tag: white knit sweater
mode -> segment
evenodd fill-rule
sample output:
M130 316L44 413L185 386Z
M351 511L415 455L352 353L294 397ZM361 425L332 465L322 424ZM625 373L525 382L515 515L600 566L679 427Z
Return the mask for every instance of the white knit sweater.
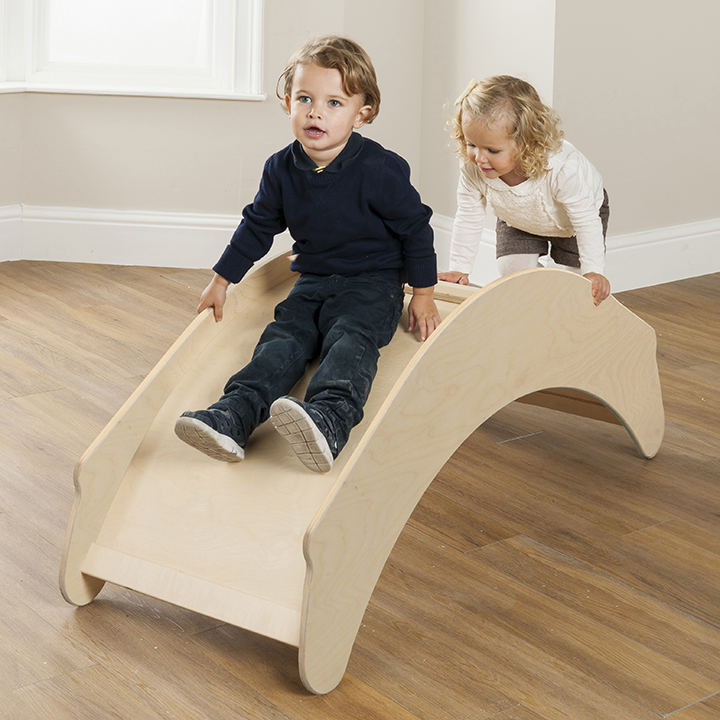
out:
M453 229L449 270L468 273L472 270L486 218L486 210L488 205L497 217L512 227L549 238L577 236L582 275L589 272L604 273L605 262L604 241L601 221L598 213L603 200L603 180L595 167L569 142L563 141L561 150L548 158L549 172L539 178L526 180L517 186L509 186L500 179L486 179L480 169L472 163L461 161L457 198L457 209Z

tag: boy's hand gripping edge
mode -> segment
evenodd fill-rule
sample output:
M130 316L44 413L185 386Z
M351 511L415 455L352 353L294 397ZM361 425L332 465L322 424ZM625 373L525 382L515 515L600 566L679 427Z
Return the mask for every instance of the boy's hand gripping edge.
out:
M208 308L212 308L215 321L220 322L223 317L223 308L226 301L227 293L227 289L230 284L230 282L216 273L213 278L202 293L200 303L197 309L198 315Z
M408 307L408 332L413 332L417 326L420 333L421 340L426 340L439 325L441 320L438 310L433 297L434 286L424 288L413 288L413 295Z

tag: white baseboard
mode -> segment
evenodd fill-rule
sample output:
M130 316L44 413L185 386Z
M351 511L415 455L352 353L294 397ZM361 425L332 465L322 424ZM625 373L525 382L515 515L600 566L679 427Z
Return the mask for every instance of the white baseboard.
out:
M156 212L129 212L104 210L23 206L23 250L25 259L95 263L102 264L190 267L210 267L216 262L238 223L238 217L220 215L180 214Z
M0 207L0 261L22 259L22 207L19 205Z
M606 274L611 280L615 291L635 289L702 275L720 272L720 218L705 221L612 237L608 238Z
M0 209L0 222L5 215L9 226L13 220L13 233L5 234L5 223L0 224L0 260L18 259L105 264L195 268L211 268L220 256L240 220L240 215L212 215L185 213L142 212L71 208L41 207L24 205ZM282 249L291 247L289 237L279 236L276 240L276 247Z
M112 264L204 268L212 267L224 249L240 219L240 215L212 215L185 213L141 212L14 205L0 208L0 261L21 259ZM711 220L608 238L607 275L615 292L653 285L720 271L720 218ZM493 230L485 230L470 281L483 286L497 277ZM433 218L439 269L447 269L453 218L436 214ZM276 249L288 249L292 241L286 233L276 239Z

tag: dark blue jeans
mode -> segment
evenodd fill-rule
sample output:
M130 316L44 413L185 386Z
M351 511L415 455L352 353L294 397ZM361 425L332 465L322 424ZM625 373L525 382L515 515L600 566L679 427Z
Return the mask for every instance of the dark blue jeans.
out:
M287 395L304 374L309 362L319 356L320 363L309 384L304 400L322 413L335 434L336 446L331 443L332 455L337 455L347 442L351 430L363 418L363 409L376 373L379 349L390 342L398 325L403 306L403 290L400 282L369 273L353 277L302 275L284 301L275 308L274 320L262 333L250 363L229 379L218 404L231 408L239 417L246 440L258 425L268 419L270 404L279 397Z

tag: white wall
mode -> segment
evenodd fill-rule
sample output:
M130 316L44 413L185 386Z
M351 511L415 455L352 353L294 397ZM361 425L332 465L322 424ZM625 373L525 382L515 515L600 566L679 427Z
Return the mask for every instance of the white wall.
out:
M18 95L0 96L0 207L17 204L21 202L23 191L23 166L22 162L23 148L23 98Z
M716 40L720 21L720 4L714 0L689 0L680 4L670 0L605 0L601 3L557 0L555 58L554 104L563 119L567 137L589 157L602 174L610 196L611 208L608 248L608 272L635 286L720 271L720 196L716 171L720 162L720 133L716 132L720 113L720 43Z
M454 112L454 102L471 80L498 74L509 74L521 77L534 84L547 103L552 101L553 75L554 0L436 0L426 3L424 44L422 137L423 153L421 160L422 189L424 197L438 212L450 216L454 215L457 163L445 124Z
M454 102L473 78L478 80L495 74L509 74L521 77L532 83L548 103L552 103L555 0L435 0L426 3L425 20L422 97L422 155L420 159L421 190L424 200L434 208L439 266L447 269L451 222L456 206L455 196L458 177L458 161L446 125L454 110ZM471 280L479 284L485 284L497 276L493 235L489 232L482 245Z
M10 95L0 98L0 260L20 259L22 241L21 212L20 203L22 202L24 178L23 155L23 105L21 96Z

